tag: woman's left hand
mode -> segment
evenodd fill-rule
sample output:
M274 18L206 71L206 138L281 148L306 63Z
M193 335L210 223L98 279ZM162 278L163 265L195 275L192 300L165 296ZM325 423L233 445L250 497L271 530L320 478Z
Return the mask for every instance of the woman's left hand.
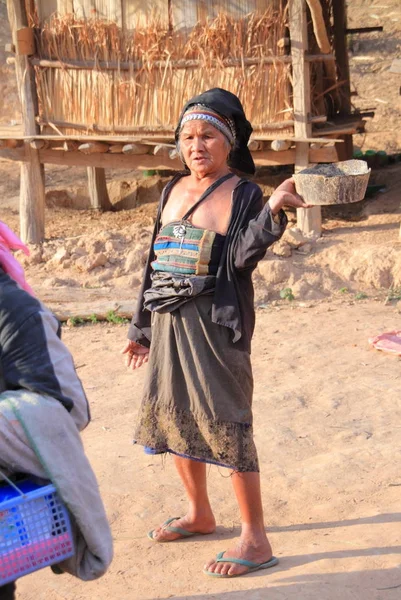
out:
M125 362L126 366L131 369L134 370L138 368L144 364L148 362L149 354L149 348L143 346L131 340L127 340L126 344L121 351L121 353L126 355Z
M293 178L289 178L279 185L270 198L268 202L273 215L275 215L285 206L296 208L309 208L313 205L306 204L303 199L296 191L295 186L295 182Z

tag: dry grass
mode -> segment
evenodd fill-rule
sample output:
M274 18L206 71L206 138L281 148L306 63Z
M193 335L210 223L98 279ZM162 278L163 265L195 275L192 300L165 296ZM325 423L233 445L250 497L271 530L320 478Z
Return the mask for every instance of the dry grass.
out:
M199 23L186 35L185 30L171 31L153 14L147 25L125 32L115 24L97 20L78 20L71 16L55 17L38 30L38 49L41 58L65 61L129 62L132 66L131 70L71 69L36 69L41 118L49 121L87 124L89 130L95 122L98 129L128 127L133 131L140 127L173 129L185 100L206 89L217 86L228 89L240 97L248 117L255 126L291 119L290 66L284 63L245 65L242 59L280 55L284 51L277 42L285 36L286 16L284 11L269 8L263 13L253 13L237 20L222 13L205 23ZM199 68L179 68L174 63L181 60L199 60ZM227 66L222 63L226 60L237 60L239 65ZM63 130L69 134L74 130Z

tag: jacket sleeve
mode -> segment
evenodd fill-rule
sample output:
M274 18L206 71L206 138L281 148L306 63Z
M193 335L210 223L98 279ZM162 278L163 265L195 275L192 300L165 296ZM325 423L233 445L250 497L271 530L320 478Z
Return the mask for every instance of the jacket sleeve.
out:
M282 209L274 219L268 201L263 207L263 196L262 191L258 188L252 201L247 218L247 222L240 231L235 245L234 260L234 264L237 269L255 268L257 264L264 256L268 247L281 238L284 232L288 222L285 212Z
M146 265L144 271L143 278L137 301L136 309L131 322L128 332L128 339L149 348L151 343L151 313L144 309L143 303L144 301L144 292L151 287L151 263L154 259L153 250L154 241L157 233L157 223L156 223L148 256Z
M61 402L71 414L79 430L84 429L90 420L90 415L88 402L80 380L77 375L71 354L60 338L61 332L60 325L52 313L42 306L27 318L5 341L2 347L1 359L6 389L12 390L22 389L49 396Z
M151 340L151 314L149 311L149 315L144 315L144 318L141 323L136 324L133 317L128 332L128 339L137 343L145 347L150 348ZM145 317L147 317L148 323L144 323Z

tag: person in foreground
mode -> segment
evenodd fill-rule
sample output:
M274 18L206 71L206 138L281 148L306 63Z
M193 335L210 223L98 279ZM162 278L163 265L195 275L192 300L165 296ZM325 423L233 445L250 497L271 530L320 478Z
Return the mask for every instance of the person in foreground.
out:
M72 356L62 341L60 324L54 315L36 298L32 289L26 281L23 270L10 250L22 249L26 254L29 250L4 223L0 220L0 484L4 475L13 478L23 475L29 475L44 481L51 480L73 517L74 556L66 559L51 568L59 573L68 572L84 580L93 580L103 575L111 562L113 551L111 532L100 496L96 479L85 453L79 434L90 422L90 410L84 390L76 372ZM0 549L0 599L15 600L16 582L1 585L6 580L11 558L2 556L4 546ZM21 571L12 562L16 577ZM44 521L42 517L38 529L41 533Z
M241 515L242 531L238 543L205 564L204 573L217 577L238 576L277 564L265 531L261 496L258 458L253 438L252 417L253 380L250 358L251 341L255 320L253 301L252 273L268 247L280 238L288 224L282 206L307 207L289 179L278 187L264 207L261 188L234 172L253 174L255 169L247 144L252 130L238 98L226 90L215 88L191 99L183 109L176 131L177 148L187 171L172 178L162 193L151 247L136 311L131 324L125 349L126 363L132 370L149 361L144 394L134 441L144 446L148 454L171 453L189 500L188 513L182 517L169 519L148 534L154 542L169 542L195 535L210 534L215 530L216 524L207 493L206 463L231 468L231 479Z

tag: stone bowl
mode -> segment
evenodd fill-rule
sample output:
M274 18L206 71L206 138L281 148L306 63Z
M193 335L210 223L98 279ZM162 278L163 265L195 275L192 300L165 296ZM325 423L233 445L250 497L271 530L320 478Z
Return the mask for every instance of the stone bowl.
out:
M349 160L336 163L319 165L305 169L293 175L297 192L301 195L306 203L313 205L327 205L346 204L359 201L364 198L368 183L371 171L366 162L362 160Z

